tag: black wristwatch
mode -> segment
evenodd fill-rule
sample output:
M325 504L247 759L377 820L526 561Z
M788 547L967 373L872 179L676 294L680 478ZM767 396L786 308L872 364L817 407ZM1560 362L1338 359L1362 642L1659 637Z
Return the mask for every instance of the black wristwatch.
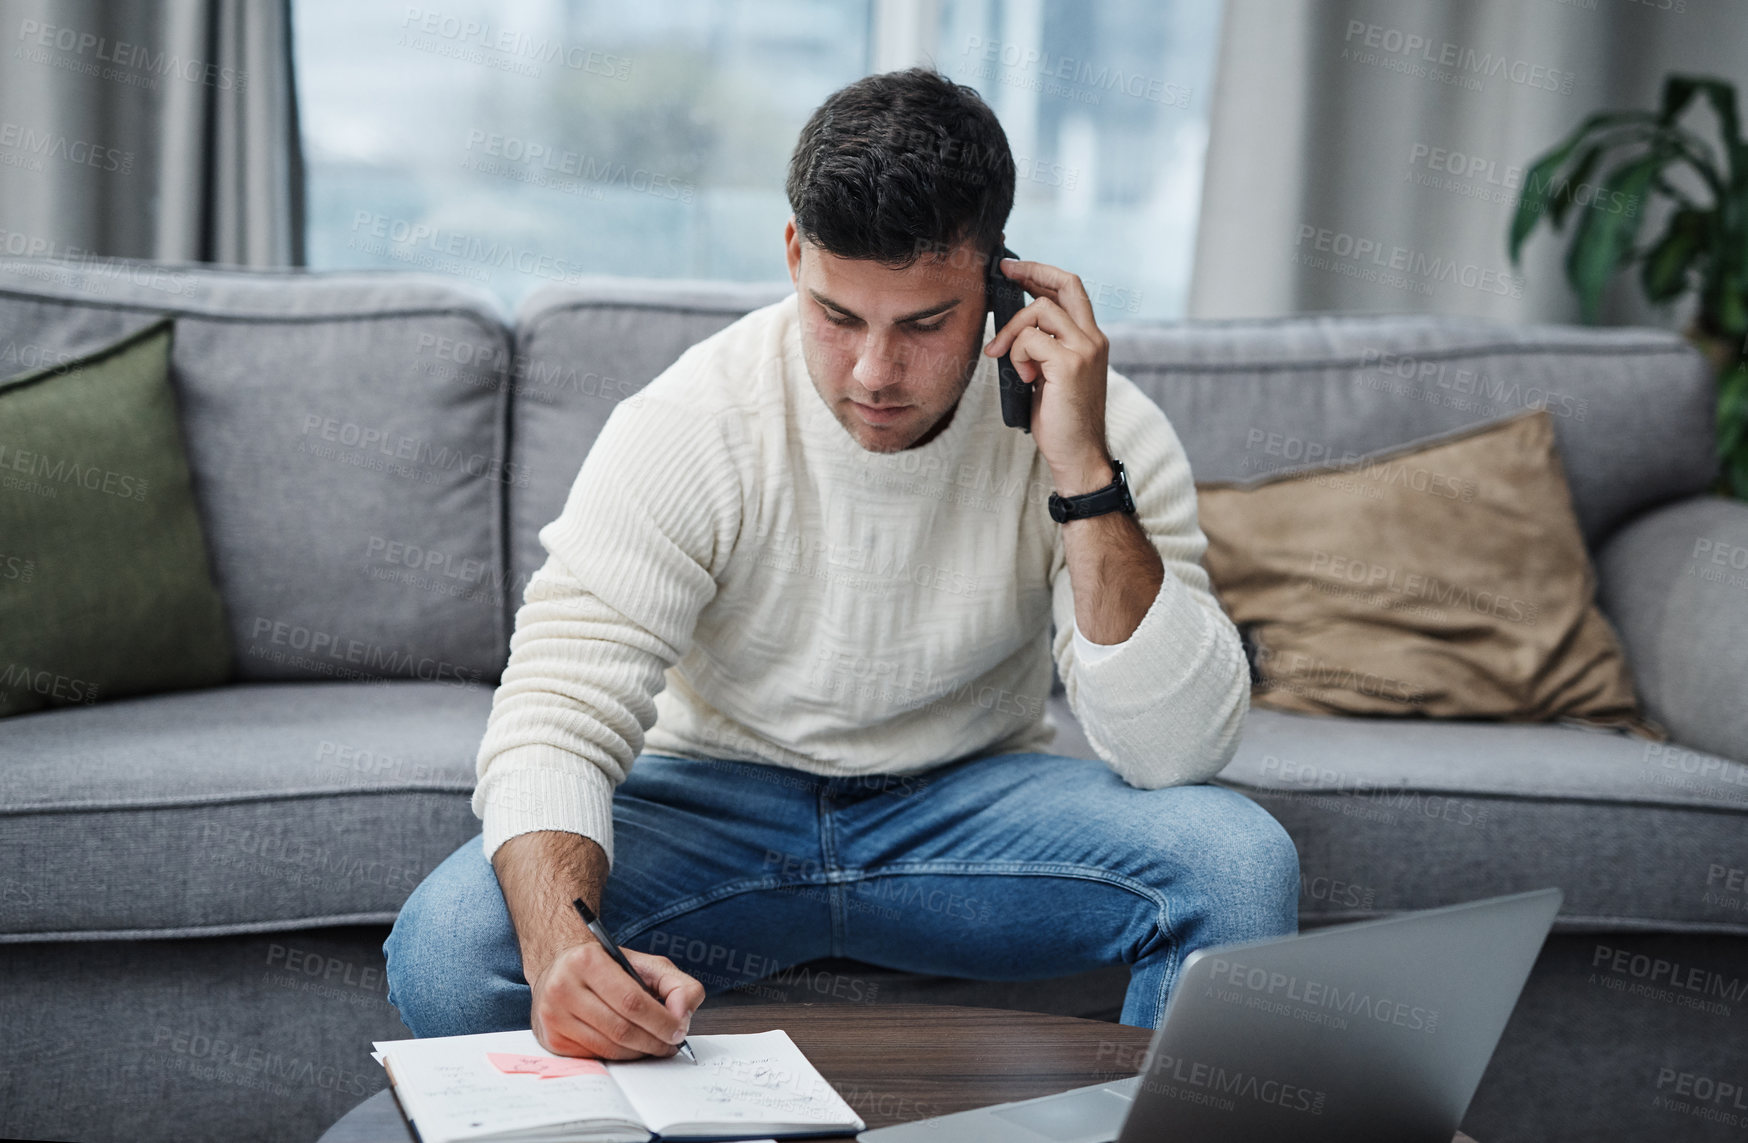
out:
M1123 464L1119 459L1110 461L1115 475L1109 485L1085 494L1068 497L1052 492L1047 501L1050 516L1058 523L1120 511L1133 514L1135 509Z

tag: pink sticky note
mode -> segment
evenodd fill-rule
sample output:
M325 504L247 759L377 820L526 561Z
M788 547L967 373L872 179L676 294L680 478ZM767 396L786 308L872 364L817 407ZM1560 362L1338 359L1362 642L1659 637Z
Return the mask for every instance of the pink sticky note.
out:
M508 1074L530 1074L545 1078L554 1078L579 1075L606 1075L605 1068L599 1061L591 1059L493 1052L487 1054L488 1061L501 1071Z

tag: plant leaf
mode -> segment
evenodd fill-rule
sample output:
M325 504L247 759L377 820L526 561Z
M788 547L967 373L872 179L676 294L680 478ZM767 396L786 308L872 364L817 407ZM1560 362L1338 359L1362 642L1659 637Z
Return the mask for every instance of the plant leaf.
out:
M1688 272L1707 235L1709 219L1702 213L1688 208L1674 212L1664 233L1648 251L1641 266L1641 281L1647 298L1654 303L1666 303L1680 296L1686 288Z
M1564 224L1565 218L1575 200L1575 188L1580 187L1596 168L1603 152L1604 144L1594 144L1583 152L1576 163L1559 184L1549 202L1550 225L1557 230Z
M1719 121L1721 134L1728 150L1741 140L1735 90L1733 85L1720 79L1704 76L1671 75L1666 81L1659 120L1665 125L1671 125L1691 100L1696 93L1702 93L1711 105Z
M1660 122L1665 125L1673 124L1698 90L1697 77L1675 74L1671 74L1666 78L1659 115Z
M1748 364L1741 363L1718 377L1718 398L1716 432L1716 456L1721 464L1721 475L1727 489L1738 498L1748 498Z
M1612 272L1632 255L1632 245L1646 212L1642 209L1614 211L1600 205L1584 210L1566 259L1567 277L1579 295L1583 320L1590 325L1598 320L1603 293ZM1654 145L1650 151L1615 168L1602 187L1612 203L1616 194L1627 196L1630 202L1643 205L1645 193L1665 164L1673 160L1673 151L1666 146Z
M1526 173L1509 233L1508 250L1513 264L1519 263L1522 244L1548 209L1548 194L1556 173L1583 141L1594 132L1626 123L1651 124L1656 118L1649 112L1629 111L1625 112L1601 112L1590 115L1564 140L1535 159Z
M1748 287L1738 275L1726 275L1721 283L1717 304L1716 321L1722 333L1733 340L1740 340L1748 330Z

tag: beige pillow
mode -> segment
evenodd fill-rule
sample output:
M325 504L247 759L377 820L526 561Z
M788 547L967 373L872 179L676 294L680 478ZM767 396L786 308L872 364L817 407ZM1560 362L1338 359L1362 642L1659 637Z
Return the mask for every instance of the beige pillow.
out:
M1660 741L1668 736L1642 715L1616 634L1594 603L1595 575L1576 519L1548 412L1532 410L1363 459L1244 481L1198 483L1199 522L1209 541L1205 563L1222 605L1254 646L1253 706L1311 713L1577 722L1617 727Z

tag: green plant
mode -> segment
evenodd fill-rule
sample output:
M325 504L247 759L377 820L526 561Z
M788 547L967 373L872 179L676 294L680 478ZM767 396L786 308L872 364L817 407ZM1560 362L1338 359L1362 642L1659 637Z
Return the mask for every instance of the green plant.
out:
M1688 333L1713 362L1718 384L1717 448L1723 492L1748 500L1748 360L1742 351L1748 331L1748 146L1743 140L1734 86L1717 78L1673 75L1665 80L1660 110L1600 112L1587 117L1572 134L1532 162L1521 188L1507 246L1514 266L1519 263L1521 246L1542 218L1557 232L1568 219L1577 219L1565 261L1566 276L1577 293L1584 322L1597 322L1605 287L1613 273L1637 263L1644 295L1653 303L1669 304L1691 291L1697 292L1698 309ZM1698 95L1711 105L1721 149L1678 122ZM1666 198L1672 207L1662 234L1644 247L1635 245L1652 199ZM1704 187L1705 198L1697 199L1671 181L1671 175L1684 168ZM1615 163L1605 175L1596 176L1606 159Z

